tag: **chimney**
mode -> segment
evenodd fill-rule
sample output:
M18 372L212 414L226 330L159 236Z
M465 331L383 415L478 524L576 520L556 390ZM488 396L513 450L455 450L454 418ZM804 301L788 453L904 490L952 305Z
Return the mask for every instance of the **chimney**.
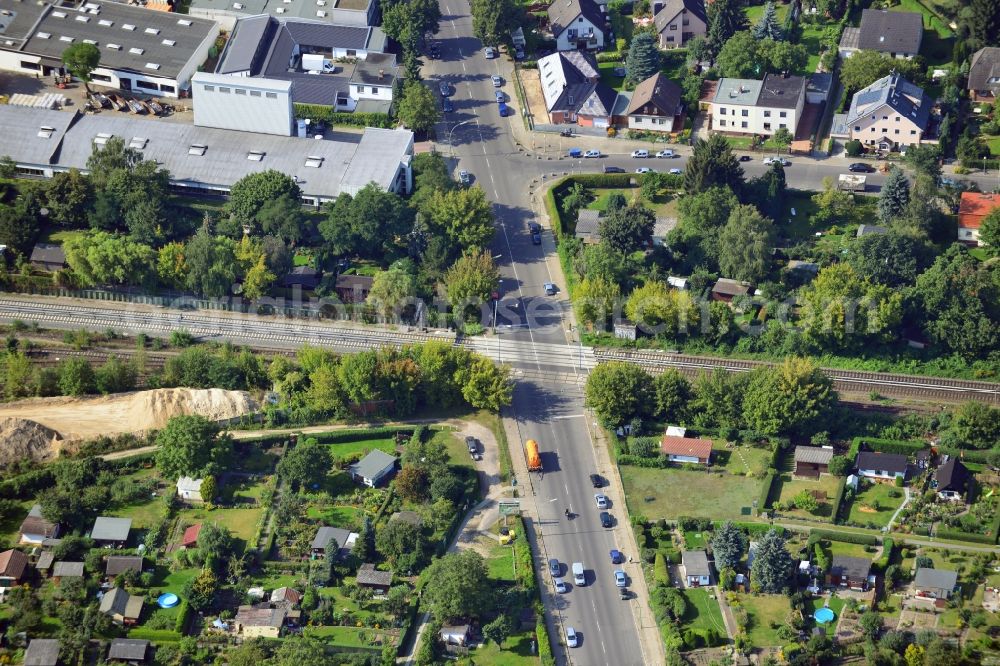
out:
M383 79L384 77L384 69L379 68L379 79Z

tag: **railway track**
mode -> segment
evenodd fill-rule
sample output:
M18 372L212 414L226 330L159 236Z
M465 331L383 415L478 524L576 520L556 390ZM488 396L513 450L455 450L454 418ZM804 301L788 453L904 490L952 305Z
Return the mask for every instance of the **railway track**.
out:
M950 402L972 400L1000 403L1000 384L979 381L828 368L823 368L838 390L854 392L873 392L892 397L906 397L924 400L939 399ZM721 368L728 372L748 372L756 368L775 365L768 362L760 361L693 356L645 350L617 350L596 348L593 352L598 362L622 361L634 363L658 373L671 367L689 376Z

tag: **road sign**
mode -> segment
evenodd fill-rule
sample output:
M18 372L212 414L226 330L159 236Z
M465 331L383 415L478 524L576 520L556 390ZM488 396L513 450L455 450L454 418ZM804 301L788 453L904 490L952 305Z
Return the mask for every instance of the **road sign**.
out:
M518 515L520 514L520 504L519 500L501 500L499 503L499 512L501 516Z

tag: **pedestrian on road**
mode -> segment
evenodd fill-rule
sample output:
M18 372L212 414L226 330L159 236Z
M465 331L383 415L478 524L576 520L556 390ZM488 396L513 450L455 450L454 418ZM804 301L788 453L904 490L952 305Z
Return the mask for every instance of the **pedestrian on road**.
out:
M633 558L630 554L628 560L628 561L630 564L633 563Z

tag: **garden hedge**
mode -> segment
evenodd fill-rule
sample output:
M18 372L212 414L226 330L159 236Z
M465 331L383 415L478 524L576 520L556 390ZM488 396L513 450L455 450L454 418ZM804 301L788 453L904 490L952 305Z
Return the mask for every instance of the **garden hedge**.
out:
M826 530L815 528L810 530L808 542L814 544L818 541L825 540L864 545L878 545L878 539L875 535Z
M655 556L654 567L654 579L658 585L669 586L670 582L670 578L667 564L667 560L663 552L657 552Z
M935 533L936 538L949 540L971 542L971 543L992 544L996 542L996 534L982 534L966 532L958 530L950 530L938 529Z
M883 553L873 564L874 568L884 573L887 567L889 566L895 545L894 540L889 537L883 538Z
M862 445L873 451L892 454L911 455L922 449L927 448L924 442L912 440L896 440L866 437L855 437L852 442L848 456L849 460L854 460Z
M545 620L544 619L544 609L541 605L541 602L537 602L536 613L539 619L536 623L536 641L538 648L538 653L542 666L555 666L556 662L552 650Z
M939 452L950 456L959 458L964 462L969 462L983 464L988 464L990 454L990 450L976 450L960 449L953 447L939 447Z
M841 478L838 484L837 490L834 497L833 508L831 519L833 523L837 524L837 523L843 502L843 498L846 491L847 476Z
M149 629L142 627L129 629L128 638L149 640L154 642L161 643L165 642L169 643L181 641L182 636L176 632L171 630L161 630Z
M774 480L777 474L776 469L769 469L763 479L760 494L758 501L758 513L766 510Z
M174 629L176 633L184 636L190 616L191 610L189 603L187 599L183 599L179 607Z
M628 465L645 468L664 469L670 466L669 460L664 456L658 456L654 458L650 458L641 456L629 455L618 455L618 461L619 465Z
M321 120L334 125L345 125L361 127L392 128L394 123L388 113L338 112L332 106L303 104L294 104L294 111L297 119L304 119Z

